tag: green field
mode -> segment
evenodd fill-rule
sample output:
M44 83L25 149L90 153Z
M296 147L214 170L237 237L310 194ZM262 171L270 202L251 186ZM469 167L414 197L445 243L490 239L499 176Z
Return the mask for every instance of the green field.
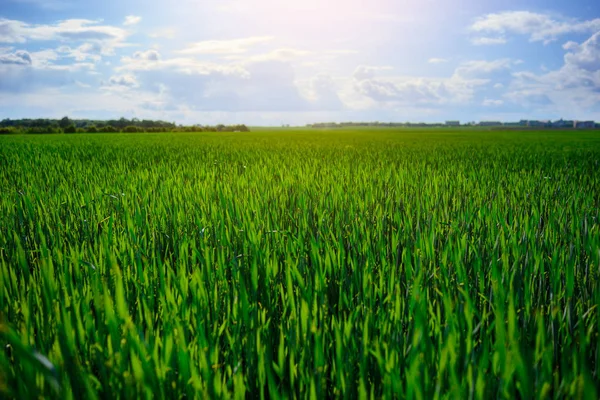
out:
M38 398L337 398L480 399L497 398L597 398L600 391L600 131L364 130L255 129L248 133L45 135L0 136L0 398Z

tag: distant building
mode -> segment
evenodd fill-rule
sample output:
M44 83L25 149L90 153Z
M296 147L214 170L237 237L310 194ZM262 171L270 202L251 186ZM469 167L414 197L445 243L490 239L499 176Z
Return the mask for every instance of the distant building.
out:
M574 126L574 121L570 120L565 120L561 119L552 123L552 127L557 128L573 128Z
M550 121L546 121L530 120L527 125L529 127L538 127L536 128L548 127L552 126L552 123Z
M479 124L479 126L502 126L503 124L502 122L498 121L481 121Z
M460 126L460 121L446 121L445 124L447 126Z
M595 128L595 122L593 121L575 121L574 126L575 128L580 129L588 129Z

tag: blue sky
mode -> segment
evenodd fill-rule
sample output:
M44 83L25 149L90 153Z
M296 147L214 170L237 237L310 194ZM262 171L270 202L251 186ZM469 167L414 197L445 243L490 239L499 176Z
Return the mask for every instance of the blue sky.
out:
M538 119L600 119L600 1L577 0L568 2L532 0L527 1L357 0L245 0L201 1L123 0L85 1L63 0L0 0L0 118L42 117L107 118L121 117L161 119L183 123L244 123L258 125L301 124L328 121L441 121L458 118L462 121Z

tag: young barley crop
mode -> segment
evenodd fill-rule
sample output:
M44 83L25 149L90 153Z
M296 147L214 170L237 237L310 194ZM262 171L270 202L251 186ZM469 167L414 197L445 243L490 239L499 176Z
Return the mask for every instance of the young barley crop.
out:
M600 210L600 136L595 132L511 132L351 129L332 131L300 130L258 130L248 133L129 135L21 136L0 137L0 389L7 398L170 398L174 397L365 398L596 398L599 390Z

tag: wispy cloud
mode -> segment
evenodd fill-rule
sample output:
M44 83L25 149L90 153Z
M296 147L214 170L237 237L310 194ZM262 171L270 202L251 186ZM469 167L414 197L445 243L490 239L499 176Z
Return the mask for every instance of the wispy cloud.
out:
M126 75L119 75L111 76L109 80L109 84L112 85L116 86L133 87L138 87L139 85L138 81L137 80L134 76L129 74L124 74Z
M370 66L360 65L355 69L353 74L353 78L357 80L364 80L374 78L376 74L380 71L393 70L393 67L389 66Z
M128 26L138 24L141 20L142 19L140 16L136 16L130 15L131 16L126 16L123 25Z
M477 44L499 44L505 42L504 35L509 34L513 34L529 36L529 40L533 42L540 42L548 43L558 38L559 36L571 33L580 33L595 32L600 30L600 18L584 21L554 16L547 14L537 13L526 11L505 11L507 12L494 13L488 14L477 19L470 27L470 31L478 35L485 35L472 41Z
M428 63L433 64L440 64L447 63L448 61L447 59L443 58L430 58L428 61Z
M61 21L56 24L50 25L35 25L16 20L0 19L0 43L23 43L29 41L48 41L52 40L63 41L84 41L88 40L101 41L120 41L125 39L128 35L127 31L118 27L107 25L100 25L99 21L88 20L84 19L73 19Z
M95 62L100 61L104 48L98 43L85 43L77 47L73 48L69 47L71 46L63 45L56 49L56 51L62 54L66 57L70 57L75 59L77 61L81 61L90 60Z
M200 61L194 58L188 57L164 58L155 50L135 52L131 57L122 57L120 66L114 69L119 72L152 71L163 71L166 77L175 73L179 74L196 75L209 75L214 74L229 75L233 75L241 77L247 77L248 73L242 66L235 64L220 64L209 62Z
M470 79L486 77L492 73L505 72L510 70L512 66L517 64L520 62L506 58L489 61L485 60L473 60L462 63L455 71L455 76L467 79Z
M505 44L507 41L505 37L476 37L471 40L471 42L475 45L496 45Z
M314 54L312 52L305 50L296 49L292 48L281 48L270 51L266 53L253 55L249 56L245 55L235 54L226 57L226 59L232 60L236 60L244 62L252 62L275 61L291 61L298 58Z
M149 37L154 38L161 38L172 39L176 36L177 32L174 28L162 28L154 31L148 34Z
M482 105L485 107L498 107L503 105L504 103L504 101L499 99L487 99L487 98L483 101Z
M244 53L248 51L251 47L270 42L274 40L274 37L270 36L255 36L251 37L228 40L211 40L194 43L182 50L177 52L181 54L229 54Z

